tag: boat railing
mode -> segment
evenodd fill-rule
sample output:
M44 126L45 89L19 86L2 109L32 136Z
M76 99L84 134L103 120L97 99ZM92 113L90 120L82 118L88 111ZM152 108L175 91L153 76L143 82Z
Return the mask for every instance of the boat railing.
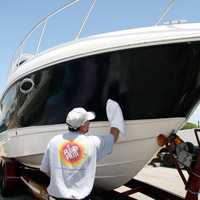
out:
M165 10L159 18L154 25L155 26L159 25L158 24L168 11L171 7L173 4L175 0L172 0Z
M18 67L25 61L37 55L41 42L43 35L48 19L55 15L55 14L59 12L65 8L79 1L80 0L74 0L69 3L63 6L55 11L45 18L39 23L31 30L20 44L15 53L11 62L11 65L10 65L7 77L7 82L9 77L9 76L13 74L13 73L16 69ZM38 42L34 54L22 54L23 50L24 44L27 39L36 29L42 25L43 23L43 25ZM75 40L78 38L85 23L96 1L97 0L93 0L91 5L81 25L75 38ZM155 26L159 25L158 24L167 12L174 2L176 0L172 0L165 10L159 18L154 25ZM16 60L17 54L19 54L18 58Z
M79 1L80 0L74 0L69 3L63 6L55 11L45 18L34 27L27 35L20 44L15 52L10 65L7 77L7 82L9 77L9 76L13 74L17 67L18 67L25 61L37 55L41 42L43 35L48 19L55 15L55 14L59 12L65 8ZM25 42L29 37L39 26L43 25L40 35L34 54L22 54L24 45ZM88 11L86 16L75 38L75 41L79 36L81 31L90 13L96 1L97 0L93 0L92 4ZM18 54L18 58L16 58L17 56Z

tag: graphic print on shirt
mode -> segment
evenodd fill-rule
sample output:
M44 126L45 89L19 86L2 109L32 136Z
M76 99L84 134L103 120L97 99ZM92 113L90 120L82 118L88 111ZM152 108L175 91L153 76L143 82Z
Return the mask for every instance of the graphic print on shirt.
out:
M63 163L69 166L75 166L82 162L85 156L85 149L82 143L76 140L70 139L65 141L60 145L58 153L60 158Z

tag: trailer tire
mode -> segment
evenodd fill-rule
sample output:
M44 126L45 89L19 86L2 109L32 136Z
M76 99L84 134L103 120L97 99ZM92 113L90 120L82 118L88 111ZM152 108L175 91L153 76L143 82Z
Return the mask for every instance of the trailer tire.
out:
M7 189L6 187L5 176L5 166L4 164L1 168L1 195L4 197L12 196L12 192L11 189Z
M172 159L170 155L171 154L165 154L163 157L164 166L169 167L173 167L174 164Z
M195 146L190 142L186 142L186 144L189 150L189 153L194 154L195 154L196 150L195 151Z

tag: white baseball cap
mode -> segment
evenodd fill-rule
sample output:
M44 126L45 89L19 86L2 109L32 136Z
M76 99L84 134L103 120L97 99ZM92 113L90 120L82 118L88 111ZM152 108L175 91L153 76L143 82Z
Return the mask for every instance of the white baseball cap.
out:
M95 113L93 112L87 112L85 109L81 108L74 108L73 110L68 113L66 120L67 125L71 128L76 129L78 128L87 121L89 120L93 120L95 117Z

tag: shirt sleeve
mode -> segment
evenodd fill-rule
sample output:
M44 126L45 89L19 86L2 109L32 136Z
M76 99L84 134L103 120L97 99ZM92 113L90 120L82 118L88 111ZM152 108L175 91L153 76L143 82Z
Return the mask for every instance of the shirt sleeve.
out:
M104 136L96 136L95 142L97 149L97 162L99 161L105 156L112 153L114 142L114 138L112 134L108 134Z
M42 171L46 173L46 172L49 173L50 173L50 167L49 152L49 146L51 145L48 145L44 155L40 169Z

